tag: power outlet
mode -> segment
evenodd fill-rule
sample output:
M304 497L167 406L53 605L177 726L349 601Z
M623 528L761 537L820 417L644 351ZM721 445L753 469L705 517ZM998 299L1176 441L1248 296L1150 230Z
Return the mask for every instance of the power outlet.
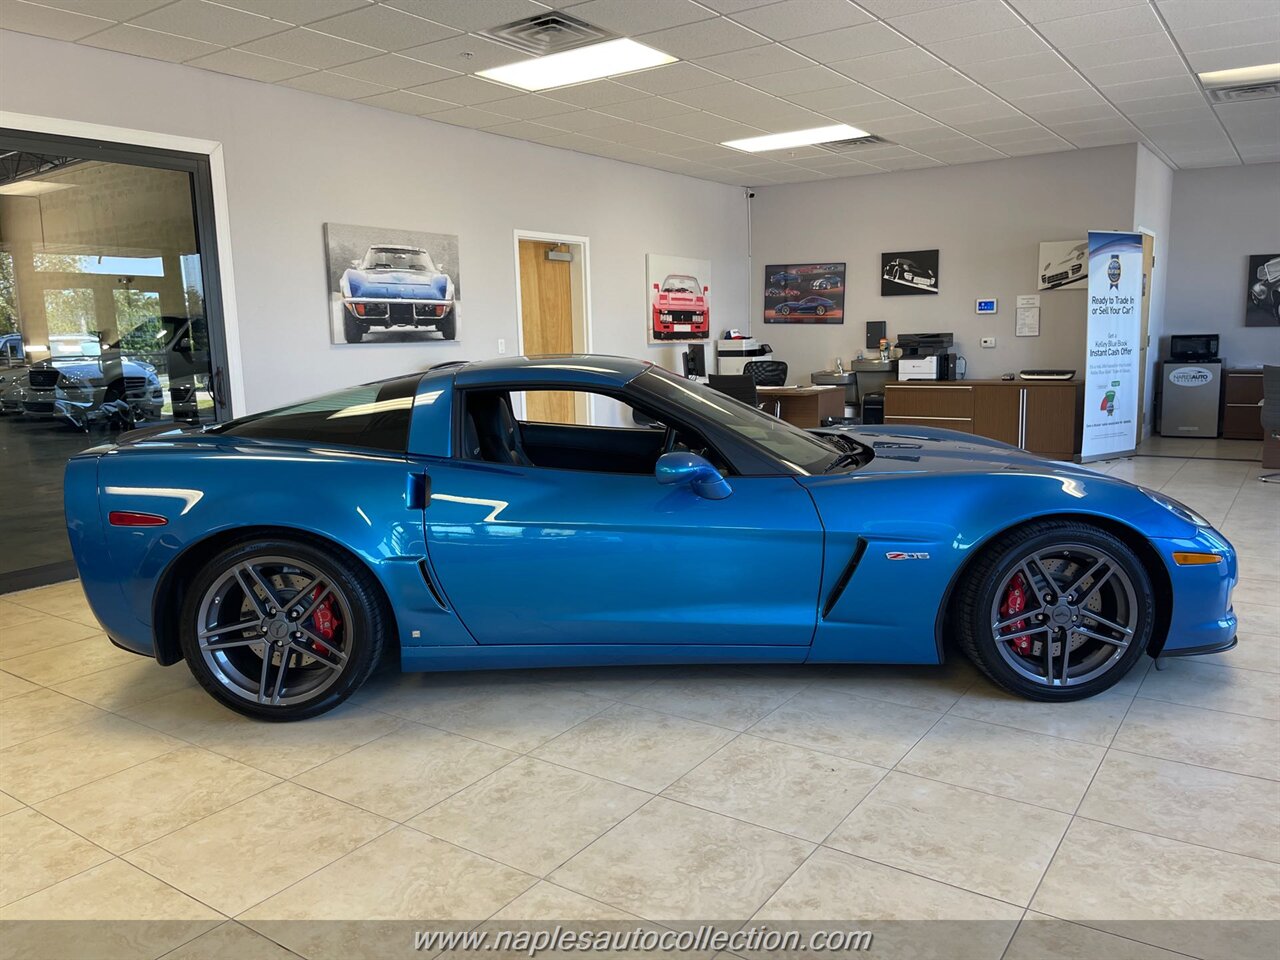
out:
M994 337L983 337L980 342L981 348L995 348L997 343L996 338Z
M506 351L506 344L505 339L499 338L497 341L497 353L500 355L504 355Z

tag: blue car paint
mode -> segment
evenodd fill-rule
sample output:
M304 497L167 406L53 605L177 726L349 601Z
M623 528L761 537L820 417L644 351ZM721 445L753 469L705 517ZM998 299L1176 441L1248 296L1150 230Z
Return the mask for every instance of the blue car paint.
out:
M1131 484L968 435L920 427L858 428L846 432L875 450L875 459L858 470L825 476L729 476L733 494L725 500L703 500L686 488L661 486L653 477L505 466L454 459L454 391L472 387L558 385L624 391L648 365L635 360L577 357L446 365L424 375L417 388L405 455L176 430L113 447L93 448L68 461L65 488L69 535L90 606L116 643L142 654L172 653L171 636L156 642L156 614L176 559L213 536L251 527L285 528L326 538L349 549L373 572L392 602L404 669L459 669L611 663L740 662L832 662L937 663L939 610L963 563L1001 530L1037 518L1068 516L1119 523L1143 535L1164 565L1173 593L1166 652L1223 645L1236 633L1229 595L1237 576L1235 553L1220 532L1185 521ZM165 527L116 528L105 521L112 509L160 513L169 521ZM1212 551L1225 558L1219 565L1181 567L1171 560L1174 550ZM428 476L432 498L424 511L408 502L412 476ZM423 576L424 568L439 591L438 601Z
M379 271L375 273L368 273L351 267L343 274L352 299L383 300L405 299L410 300L447 300L448 277L443 274L436 274L424 280L423 273L404 271Z

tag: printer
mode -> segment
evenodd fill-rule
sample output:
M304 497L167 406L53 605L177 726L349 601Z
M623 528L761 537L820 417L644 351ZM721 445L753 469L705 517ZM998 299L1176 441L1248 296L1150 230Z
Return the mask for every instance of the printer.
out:
M759 343L755 338L747 337L715 339L717 365L716 369L719 374L738 375L743 374L746 363L753 361L772 360L771 345Z
M898 336L896 346L903 352L898 361L898 377L899 381L918 380L957 380L956 365L956 354L950 351L954 341L953 333L923 333L919 334L902 334Z

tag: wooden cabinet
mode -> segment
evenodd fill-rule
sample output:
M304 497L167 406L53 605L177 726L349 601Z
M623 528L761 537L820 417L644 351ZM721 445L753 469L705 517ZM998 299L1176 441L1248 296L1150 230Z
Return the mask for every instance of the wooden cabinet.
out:
M1263 376L1261 370L1226 370L1225 378L1222 436L1229 439L1260 440L1264 438L1259 403L1263 396Z
M1075 381L917 381L890 383L885 388L885 425L917 425L951 429L992 438L1053 459L1070 459L1079 451L1081 414L1080 384Z

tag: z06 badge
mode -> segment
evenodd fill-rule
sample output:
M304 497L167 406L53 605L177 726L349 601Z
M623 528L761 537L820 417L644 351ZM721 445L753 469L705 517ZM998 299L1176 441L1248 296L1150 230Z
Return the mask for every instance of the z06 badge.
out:
M927 560L931 556L926 552L900 552L892 551L885 554L886 558L891 561L912 560Z

